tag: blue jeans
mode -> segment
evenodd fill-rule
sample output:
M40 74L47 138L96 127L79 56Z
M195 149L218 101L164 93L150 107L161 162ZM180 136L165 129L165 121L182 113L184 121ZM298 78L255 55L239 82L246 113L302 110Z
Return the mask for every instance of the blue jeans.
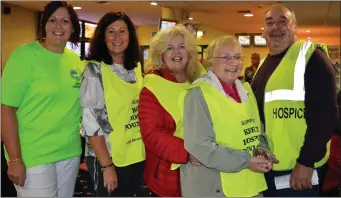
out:
M274 178L278 176L281 176L291 174L291 170L287 171L273 171L266 173L265 174L265 178L268 186L267 190L263 192L264 197L318 197L319 193L319 186L317 185L313 186L313 188L311 189L297 191L291 188L277 190L275 186ZM321 169L317 168L318 177L321 178ZM320 178L319 182L322 182Z

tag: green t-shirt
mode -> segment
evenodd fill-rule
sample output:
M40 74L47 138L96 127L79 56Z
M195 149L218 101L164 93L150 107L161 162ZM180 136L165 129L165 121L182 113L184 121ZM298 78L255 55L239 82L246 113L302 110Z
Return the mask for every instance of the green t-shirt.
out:
M16 114L18 120L19 130L19 137L23 161L28 168L44 164L56 162L74 157L80 156L81 152L80 132L81 110L79 99L80 76L83 69L83 65L77 54L66 48L62 54L54 53L46 49L37 41L22 45L14 51L9 58L2 77L2 104L9 106L18 107Z

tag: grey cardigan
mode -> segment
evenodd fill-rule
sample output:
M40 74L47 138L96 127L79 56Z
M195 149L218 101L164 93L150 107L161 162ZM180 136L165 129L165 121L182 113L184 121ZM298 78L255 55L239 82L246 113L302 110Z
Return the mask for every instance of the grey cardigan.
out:
M216 141L212 120L205 100L200 88L196 87L197 88L190 89L185 99L184 114L184 144L186 150L203 164L202 166L194 166L190 163L184 164L180 167L181 186L182 196L189 197L223 197L225 196L222 190L220 175L220 172L238 172L248 167L250 156L246 150L237 150L219 145ZM223 88L215 74L209 70L207 74L203 76L193 83L204 81L209 83L227 97L232 100L232 98L225 94ZM236 79L235 83L242 102L248 100L248 93L245 89L240 81ZM265 139L263 127L262 128L261 146L268 148L267 143Z

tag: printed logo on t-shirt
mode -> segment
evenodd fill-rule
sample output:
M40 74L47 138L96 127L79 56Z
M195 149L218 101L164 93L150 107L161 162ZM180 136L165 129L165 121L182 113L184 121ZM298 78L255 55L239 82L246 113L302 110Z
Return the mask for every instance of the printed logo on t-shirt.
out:
M75 85L74 83L73 88L80 88L81 82L80 83L81 79L80 75L76 72L78 71L72 69L71 68L70 73L71 78L75 80Z

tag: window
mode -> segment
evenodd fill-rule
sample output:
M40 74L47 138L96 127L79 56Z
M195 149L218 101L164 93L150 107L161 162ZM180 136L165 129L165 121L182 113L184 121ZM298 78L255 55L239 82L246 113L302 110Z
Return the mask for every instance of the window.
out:
M160 18L159 26L159 30L162 30L167 28L176 26L177 25L177 21L173 20L164 19Z
M75 53L79 56L81 56L81 45L80 43L76 43L78 44L76 45L70 42L67 42L66 47L71 50L75 52L77 52Z
M85 42L85 56L87 56L88 55L90 43L89 42Z
M91 38L93 34L94 33L97 26L96 24L89 23L85 22L85 38Z
M266 44L266 41L264 37L261 36L263 35L254 35L254 45L257 46L266 46L267 42Z
M251 38L250 40L250 35L241 35L237 36L239 42L241 46L250 46L251 42L250 44Z

